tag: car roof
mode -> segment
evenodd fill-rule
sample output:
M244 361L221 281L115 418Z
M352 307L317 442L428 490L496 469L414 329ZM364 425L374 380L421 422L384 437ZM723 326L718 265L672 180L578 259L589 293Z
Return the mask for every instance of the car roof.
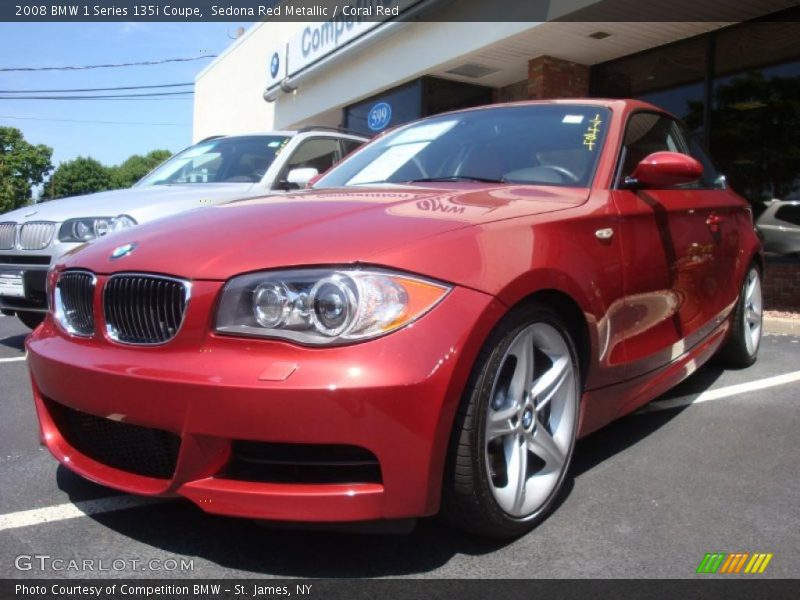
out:
M214 139L232 139L256 136L272 136L276 135L290 137L309 134L318 135L327 135L333 137L339 137L363 140L369 140L368 136L350 132L338 131L334 129L322 127L318 129L286 130L262 131L224 135L218 135L208 136L200 141L206 141Z

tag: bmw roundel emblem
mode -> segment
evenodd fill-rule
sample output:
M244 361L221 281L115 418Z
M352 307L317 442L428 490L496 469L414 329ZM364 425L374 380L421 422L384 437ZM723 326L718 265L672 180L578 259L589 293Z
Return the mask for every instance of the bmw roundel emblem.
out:
M118 259L128 255L132 253L136 247L137 243L129 243L118 247L114 249L110 256L112 260Z
M370 130L375 131L380 131L388 126L392 117L392 110L391 105L386 102L379 102L371 108L367 116L367 124Z
M270 73L272 78L277 77L280 65L280 60L279 56L276 51L271 57L270 68Z

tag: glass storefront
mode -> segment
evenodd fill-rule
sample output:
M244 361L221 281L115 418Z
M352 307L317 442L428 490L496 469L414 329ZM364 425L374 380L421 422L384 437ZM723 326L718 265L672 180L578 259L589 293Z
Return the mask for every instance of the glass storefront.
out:
M591 95L598 97L623 98L638 98L660 106L687 122L697 135L703 136L703 121L705 77L708 69L708 43L704 37L686 40L596 66L591 69ZM692 117L699 114L699 120Z
M344 108L344 126L348 129L368 135L374 135L384 130L419 118L453 110L492 103L493 97L493 88L486 87L432 77L423 77Z
M800 225L791 217L800 206L800 10L794 9L766 20L744 23L592 67L591 94L604 97L635 97L663 107L682 119L710 151L732 188L750 201L768 254L800 259Z

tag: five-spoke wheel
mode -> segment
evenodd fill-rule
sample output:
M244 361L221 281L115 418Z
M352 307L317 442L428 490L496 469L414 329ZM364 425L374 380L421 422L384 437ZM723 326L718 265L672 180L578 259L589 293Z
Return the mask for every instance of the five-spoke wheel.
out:
M762 335L763 303L761 280L761 274L757 265L753 264L749 269L740 290L739 299L731 321L731 330L727 341L721 350L720 355L724 362L733 367L746 367L754 363L757 357Z
M580 372L574 343L567 327L559 315L547 306L530 304L511 312L491 336L477 363L457 421L451 446L444 497L444 512L451 522L464 529L493 536L511 536L526 532L540 521L554 502L565 479L575 442L581 386Z
M562 334L550 324L540 322L528 326L519 333L508 349L496 377L487 410L485 444L485 457L493 494L501 509L515 517L524 517L537 511L554 491L564 467L571 444L576 416L575 410L577 387L576 374L570 350Z
M749 354L755 354L759 346L761 337L762 329L763 306L762 297L761 282L758 269L752 268L749 272L744 288L744 298L743 296L744 308L743 314L745 333L746 331L745 340L747 348Z

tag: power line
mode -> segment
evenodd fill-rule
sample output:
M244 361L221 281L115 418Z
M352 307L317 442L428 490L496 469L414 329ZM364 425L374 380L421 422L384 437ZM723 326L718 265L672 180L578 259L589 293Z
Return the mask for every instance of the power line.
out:
M47 71L76 71L109 68L117 68L135 66L146 66L159 65L169 63L194 61L218 57L214 54L206 54L196 57L174 58L152 61L146 61L126 63L75 66L47 67L1 67L0 72L24 72Z
M131 99L146 98L168 96L184 96L191 95L195 92L189 91L182 91L180 92L164 92L137 94L119 95L92 95L70 96L0 96L0 100L72 100L95 99Z
M23 120L37 121L60 122L95 124L124 125L149 126L167 126L188 127L190 124L168 123L146 122L125 122L119 121L89 120L67 119L49 118L27 117L4 115L0 115L0 119Z
M87 102L161 102L184 101L192 101L194 97L190 96L156 97L128 97L124 96L105 98L73 98L77 102L86 101ZM0 100L8 100L21 99L16 97L2 97ZM55 98L59 100L63 98Z
M142 86L129 86L119 87L97 88L57 89L43 89L21 90L4 90L0 89L0 93L5 94L43 93L65 93L84 92L107 91L128 90L151 89L182 87L195 85L192 83L176 83L174 84L146 85Z

